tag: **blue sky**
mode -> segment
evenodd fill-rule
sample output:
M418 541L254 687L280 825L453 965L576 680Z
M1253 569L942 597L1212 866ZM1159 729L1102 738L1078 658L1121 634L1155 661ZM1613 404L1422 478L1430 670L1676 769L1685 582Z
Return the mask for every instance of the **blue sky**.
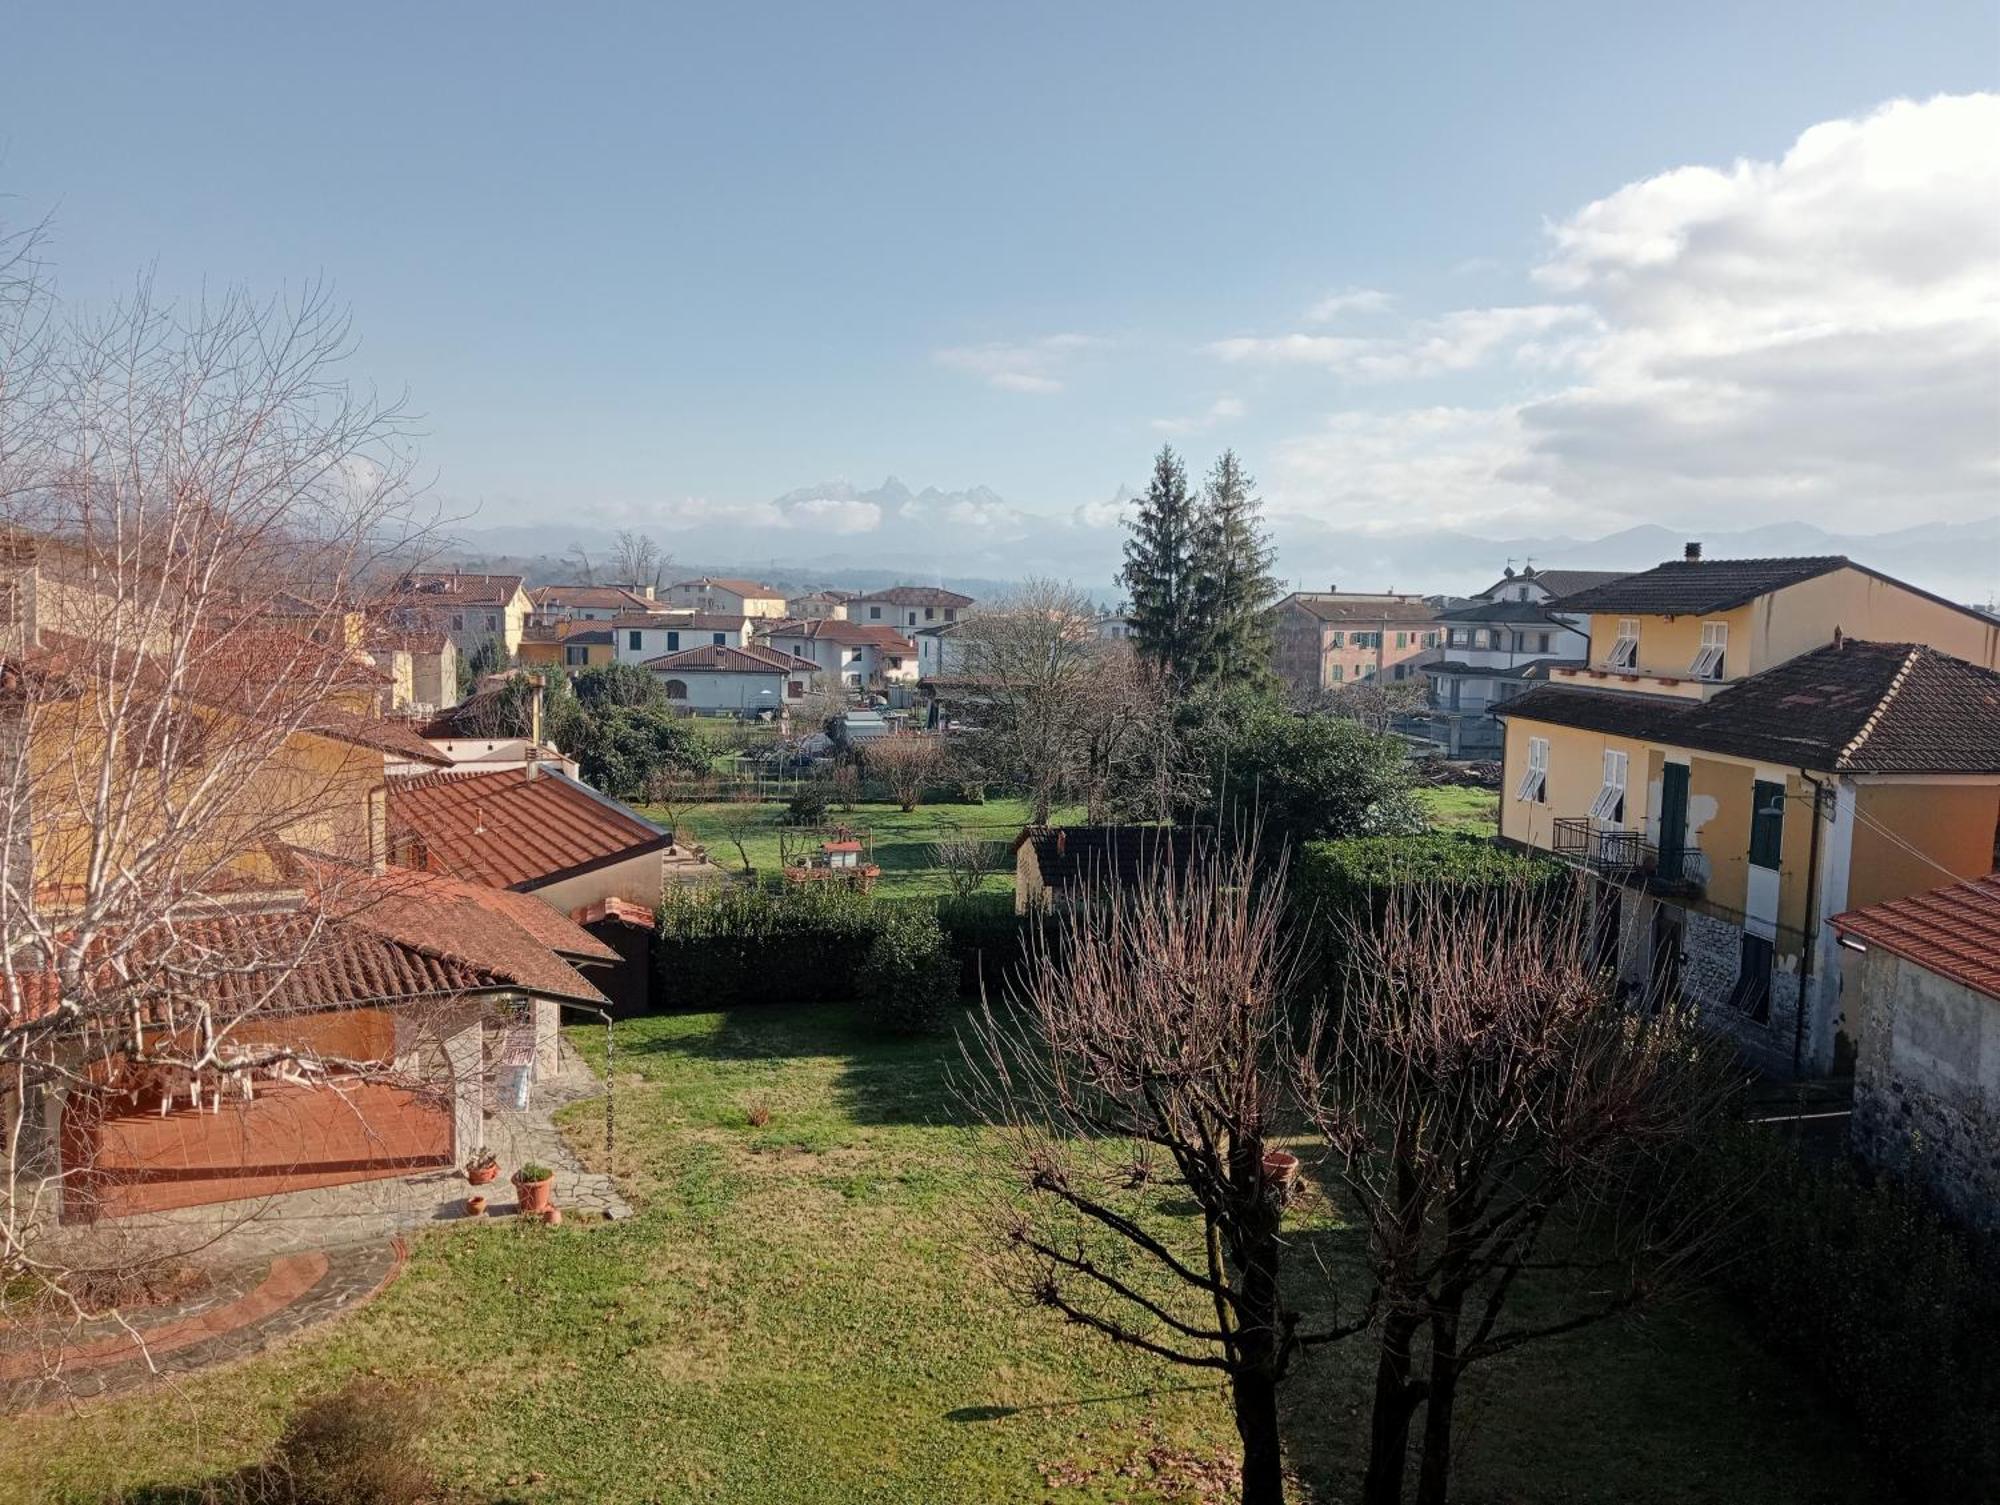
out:
M1022 519L1104 520L1101 505L1171 436L1201 461L1224 442L1242 450L1283 516L1368 528L1387 518L1522 533L1605 522L1811 515L1852 527L1867 521L1862 490L1775 448L1767 475L1733 491L1644 470L1604 486L1605 450L1664 453L1675 445L1629 417L1588 433L1525 402L1604 385L1636 345L1578 355L1575 343L1631 333L1685 286L1614 309L1630 269L1558 240L1588 206L1681 167L1779 164L1813 125L1865 121L1886 102L1995 88L2000 29L1994 6L1816 4L1632 6L651 5L38 6L11 16L0 44L0 182L11 218L51 214L60 292L80 303L113 294L149 263L168 290L230 283L274 291L323 273L354 311L358 375L410 393L438 494L494 523L560 515L656 523L698 554L709 521L810 530L756 510L776 494L826 478L995 489ZM1923 268L1952 282L1954 377L1974 407L1996 368L1975 268ZM1855 221L1796 211L1807 248L1766 243L1810 281ZM1939 478L1927 461L1914 521L1975 516L1965 470ZM1772 212L1760 186L1732 200L1730 234ZM1988 117L1964 114L1923 127L1961 141ZM1971 434L1966 464L1991 476L1992 435ZM1960 152L1977 191L1993 141ZM1838 294L1839 317L1866 324L1865 301ZM1883 455L1857 456L1881 485Z

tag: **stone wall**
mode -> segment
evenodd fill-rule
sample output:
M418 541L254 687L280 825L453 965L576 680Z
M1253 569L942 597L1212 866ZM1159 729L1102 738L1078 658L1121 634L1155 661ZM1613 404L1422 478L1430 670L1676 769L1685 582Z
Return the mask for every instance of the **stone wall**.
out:
M1855 967L1862 1024L1851 1133L1854 1150L1875 1164L1918 1181L1973 1227L2000 1228L2000 1002L1875 947Z

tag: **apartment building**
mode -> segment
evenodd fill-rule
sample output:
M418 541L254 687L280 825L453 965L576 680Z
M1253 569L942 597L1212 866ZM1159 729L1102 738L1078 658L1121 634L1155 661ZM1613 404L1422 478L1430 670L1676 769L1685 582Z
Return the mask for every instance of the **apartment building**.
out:
M1424 597L1395 593L1329 592L1295 592L1274 605L1267 614L1272 644L1273 668L1290 693L1299 698L1357 683L1398 682L1421 676L1425 666L1437 658L1443 629L1436 623L1437 611Z

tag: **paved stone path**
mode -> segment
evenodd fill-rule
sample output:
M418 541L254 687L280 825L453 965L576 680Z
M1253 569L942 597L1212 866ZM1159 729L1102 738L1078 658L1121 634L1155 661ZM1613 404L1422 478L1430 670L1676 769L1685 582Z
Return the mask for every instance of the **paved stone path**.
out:
M0 1341L0 1412L16 1412L54 1403L115 1393L163 1376L247 1357L366 1302L393 1280L403 1265L406 1249L400 1237L379 1243L281 1255L268 1261L215 1272L200 1296L126 1315L51 1326L40 1331L16 1330L10 1342Z

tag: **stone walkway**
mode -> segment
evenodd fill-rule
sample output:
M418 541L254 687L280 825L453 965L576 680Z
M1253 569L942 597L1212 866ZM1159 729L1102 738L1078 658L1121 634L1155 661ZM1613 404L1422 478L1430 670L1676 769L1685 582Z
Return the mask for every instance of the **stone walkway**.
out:
M317 1324L358 1307L384 1288L402 1268L406 1250L400 1237L379 1243L280 1255L272 1260L212 1272L210 1282L198 1297L129 1314L54 1325L39 1331L17 1330L11 1343L0 1343L0 1412L15 1412L51 1404L111 1394L162 1377L251 1356Z
M129 1326L112 1317L29 1329L0 1327L0 1413L115 1392L154 1378L248 1356L363 1303L389 1283L402 1266L408 1232L434 1223L464 1221L466 1197L476 1192L489 1198L488 1216L512 1215L518 1207L508 1175L525 1164L539 1163L555 1169L555 1202L570 1224L622 1219L632 1212L608 1175L585 1171L552 1121L554 1109L603 1090L564 1041L562 1073L538 1085L533 1108L497 1112L485 1121L486 1144L501 1161L501 1179L472 1189L457 1168L115 1220L110 1224L64 1230L84 1248L112 1234L127 1243L134 1260L151 1254L200 1267L208 1278L199 1296L129 1314Z

